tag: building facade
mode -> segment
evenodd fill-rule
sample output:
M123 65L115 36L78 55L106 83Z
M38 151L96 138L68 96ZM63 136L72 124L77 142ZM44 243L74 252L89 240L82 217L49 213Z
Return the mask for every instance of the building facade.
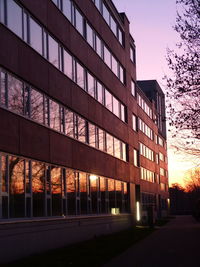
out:
M0 260L5 261L8 250L13 259L43 250L61 246L65 244L89 238L95 235L116 231L131 226L136 220L145 222L150 206L155 218L165 216L167 212L168 186L165 113L164 94L156 81L136 81L135 43L129 31L129 21L124 13L119 13L111 0L27 0L0 0L0 147L0 231L12 233L9 238L7 234L3 235L4 252ZM11 243L19 245L12 249ZM25 226L27 235L22 234ZM24 240L28 240L28 244L24 245Z

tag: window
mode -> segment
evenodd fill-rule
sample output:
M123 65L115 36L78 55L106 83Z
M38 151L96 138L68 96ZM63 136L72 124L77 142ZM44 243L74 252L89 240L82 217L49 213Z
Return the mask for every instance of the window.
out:
M112 56L112 70L114 74L118 77L118 63L116 59L114 59L116 58Z
M115 157L119 158L120 160L121 156L120 141L118 139L114 138L114 153Z
M77 129L78 127L77 131L78 135L78 140L79 140L84 143L86 142L86 121L82 118L78 116L77 117Z
M108 108L112 113L113 107L112 98L113 100L113 98L111 94L110 95L110 91L109 93L105 88L105 104L106 108Z
M122 31L118 28L118 39L121 45L123 45L123 35Z
M119 103L119 102L114 96L113 99L113 112L118 118L120 116Z
M50 127L55 130L58 131L60 131L60 111L59 104L51 100L50 101Z
M122 142L121 143L121 148L122 152L121 153L122 157L121 160L122 158L125 162L127 159L127 155L126 148L126 144Z
M135 49L132 47L130 47L130 58L133 63L135 63Z
M75 26L77 30L78 30L81 35L83 35L83 18L79 11L76 9L75 10Z
M107 8L104 4L103 2L103 16L109 26L110 24L110 16L109 12Z
M120 76L119 77L120 81L124 84L125 83L125 79L124 70L122 66L120 65L119 64L119 69L120 71L119 72Z
M59 68L59 46L57 42L49 35L48 34L48 38L49 56L48 58L50 63L52 63L55 67Z
M17 79L10 75L8 75L8 108L12 111L17 113L21 115L23 115L23 101L24 103L23 94L23 83Z
M98 141L99 149L103 151L105 150L105 133L102 129L98 129L98 136L99 140Z
M94 37L93 30L89 25L87 22L86 27L86 31L87 41L94 49Z
M159 156L156 152L156 164L159 164Z
M95 36L96 44L96 49L95 50L100 57L102 57L102 43L99 37L97 35Z
M91 124L91 123L88 124L89 132L89 145L93 147L96 147L96 129L95 125Z
M31 18L30 19L30 43L31 47L32 47L38 52L42 55L42 27Z
M2 71L0 73L0 105L5 106L7 106L7 84L6 73Z
M111 15L110 18L110 25L111 29L115 35L116 37L117 35L117 25L115 21Z
M65 123L66 135L71 136L69 137L74 137L74 116L73 112L70 111L66 109L65 114Z
M139 167L139 154L138 150L135 149L133 150L134 154L133 152L134 156L133 154L134 158L134 166Z
M69 53L64 50L64 56L63 61L64 69L64 73L71 79L73 79L73 59L72 57Z
M132 114L132 127L134 131L137 131L137 120L136 116Z
M165 174L165 172L163 168L160 168L160 175L164 176Z
M39 92L33 89L31 89L31 118L39 123L43 124L44 122L44 112L43 99L43 95Z
M10 203L10 217L12 218L16 218L16 217L20 218L25 216L24 209L22 208L25 204L25 200L24 193L25 193L24 188L25 188L24 183L24 160L21 159L17 157L11 156L9 158L9 170L13 170L11 171L10 172L10 181L9 185L10 197L9 201Z
M97 81L97 98L98 102L101 102L99 103L104 104L104 90L102 84Z
M71 10L71 0L63 0L62 2L63 8L63 12L65 16L70 20L68 21L72 21L72 18L71 13L72 15Z
M122 103L121 105L121 119L124 123L126 119L125 112L125 107Z
M61 168L56 166L51 166L51 192L52 200L51 198L52 210L52 216L61 216L62 213L61 208L61 197L62 199L61 190Z
M131 82L131 92L134 97L136 96L136 86L134 81L132 79Z
M158 144L163 147L164 147L164 142L162 138L158 137Z
M45 197L44 199L45 193L45 165L39 162L33 161L32 162L32 181L33 207L33 216L36 217L44 216L44 211Z
M76 63L76 83L83 89L85 89L85 71L83 67L77 62Z
M152 161L154 161L154 152L146 146L144 144L140 143L140 154L148 159Z
M90 95L94 98L95 96L95 80L93 76L89 73L87 73L87 90Z
M104 61L109 68L111 68L111 55L110 51L105 47L107 46L104 46Z
M7 6L7 24L8 28L16 34L21 38L22 38L22 8L18 5L17 5L15 1L11 0L7 1L6 0Z
M109 135L111 134L106 133L106 139L107 153L111 155L114 155L113 144L113 140L114 142L113 137L114 136Z
M160 152L159 153L159 159L162 161L166 160L165 159L164 155Z

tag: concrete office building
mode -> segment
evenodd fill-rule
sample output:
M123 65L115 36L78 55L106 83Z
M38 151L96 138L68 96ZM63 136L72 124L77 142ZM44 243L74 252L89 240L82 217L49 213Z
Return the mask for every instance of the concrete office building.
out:
M11 259L74 242L90 238L96 235L108 233L129 227L137 220L145 220L149 206L153 207L154 217L165 216L167 212L168 187L165 112L164 95L156 81L136 81L135 43L129 31L129 22L124 12L119 14L111 0L18 0L0 0L0 218L1 252L0 261L5 261L9 252Z

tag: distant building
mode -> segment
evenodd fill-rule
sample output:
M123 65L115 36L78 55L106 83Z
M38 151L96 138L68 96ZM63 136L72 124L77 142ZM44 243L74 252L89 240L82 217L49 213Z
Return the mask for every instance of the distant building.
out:
M156 81L136 81L135 43L129 32L129 21L124 13L118 13L112 1L108 0L53 0L19 0L0 0L0 153L0 216L1 252L0 261L12 259L86 239L96 235L108 233L129 227L137 220L146 220L148 207L151 207L155 217L167 216L168 183L167 152L164 94Z

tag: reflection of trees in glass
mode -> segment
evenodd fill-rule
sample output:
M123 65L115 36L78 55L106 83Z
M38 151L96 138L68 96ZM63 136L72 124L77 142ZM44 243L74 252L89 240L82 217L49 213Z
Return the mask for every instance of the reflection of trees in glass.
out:
M10 182L9 184L10 194L20 194L24 193L25 188L24 185L24 160L21 159L17 157L11 156L9 158L9 172Z
M87 73L87 89L89 94L93 97L95 97L95 80L93 76L89 73Z
M8 105L7 104L7 100L6 89L6 73L2 71L1 70L0 83L0 104L4 106Z
M65 127L66 135L71 136L69 137L74 137L74 113L71 111L66 109L65 112Z
M8 75L8 108L14 112L18 113L19 114L23 115L23 100L24 102L23 95L23 86L22 82L17 79L14 77L10 75Z
M86 121L82 118L78 116L77 117L77 121L76 119L77 124L78 140L80 140L80 141L85 143L86 141Z
M7 157L2 155L1 158L1 171L2 187L2 192L7 192L8 190L8 183L7 170L8 172L7 167Z
M61 194L61 168L53 166L51 166L51 190L52 194Z
M32 189L33 193L43 193L45 188L45 165L42 163L36 161L32 161Z
M111 154L112 156L114 154L113 147L113 143L114 139L113 141L113 136L109 135L111 134L106 133L106 139L107 153Z
M85 71L83 67L77 62L76 63L76 82L80 87L84 89L85 87Z
M60 108L58 103L53 101L54 100L50 100L50 127L55 130L60 131Z
M31 118L36 121L42 124L43 122L44 124L44 110L43 99L43 95L39 92L33 89L31 89L31 104L30 102L31 110Z
M96 147L96 129L95 125L91 124L91 123L88 124L89 132L89 145L93 147Z
M120 158L121 158L121 155L120 142L118 139L114 138L114 149L115 157Z

